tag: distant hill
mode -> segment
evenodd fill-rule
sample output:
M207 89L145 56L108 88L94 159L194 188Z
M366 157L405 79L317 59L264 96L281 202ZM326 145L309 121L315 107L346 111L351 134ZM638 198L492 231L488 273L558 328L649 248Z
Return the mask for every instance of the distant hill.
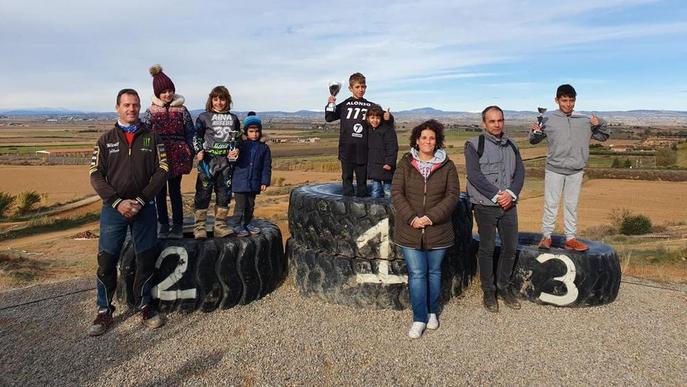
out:
M616 124L633 125L682 125L687 126L687 111L653 110L631 110L629 111L595 111L594 113ZM70 116L83 118L115 119L117 115L113 112L88 112L59 108L37 108L35 109L24 109L0 110L0 115L8 117L66 117ZM397 119L408 121L422 120L431 118L472 122L480 122L480 114L475 112L445 111L429 107L424 107L401 111L391 111ZM290 121L307 120L319 120L324 118L323 111L300 110L295 112L275 111L263 111L257 112L264 120L286 120ZM537 115L536 111L523 111L505 110L506 119L518 121L534 121ZM195 109L190 112L194 118L205 110ZM246 115L247 111L234 111L242 120ZM580 111L579 113L591 115L592 112Z

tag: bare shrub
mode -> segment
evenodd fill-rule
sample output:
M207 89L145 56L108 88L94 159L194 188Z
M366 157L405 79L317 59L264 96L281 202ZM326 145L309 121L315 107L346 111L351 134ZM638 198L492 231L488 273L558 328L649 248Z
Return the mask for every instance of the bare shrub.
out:
M611 224L616 230L620 230L620 228L625 218L631 215L631 210L624 208L612 208L609 214L608 218Z

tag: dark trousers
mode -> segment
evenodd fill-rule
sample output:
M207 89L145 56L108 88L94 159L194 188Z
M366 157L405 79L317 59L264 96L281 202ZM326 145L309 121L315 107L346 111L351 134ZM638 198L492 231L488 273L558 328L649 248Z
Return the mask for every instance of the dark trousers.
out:
M167 183L162 188L156 197L157 218L159 224L169 225L169 219L166 199L168 191L172 209L172 220L175 225L183 225L183 205L181 191L181 185L182 175L168 178Z
M508 289L515 262L515 256L518 240L518 227L517 210L515 206L504 212L500 206L492 206L474 205L474 213L480 239L478 257L481 285L483 292ZM496 268L496 282L494 278L494 254L495 238L497 230L501 241L501 247Z
M97 291L97 305L99 309L110 309L117 284L117 265L124 242L128 231L131 231L136 261L136 268L133 287L137 308L149 304L152 300L151 293L153 274L157 257L155 211L151 202L145 205L133 219L127 219L110 206L103 206L100 219L100 235L98 249L98 263L96 287Z
M367 164L359 164L341 161L342 174L343 194L345 196L354 196L353 177L355 172L356 184L356 189L355 196L362 197L368 196L367 185Z
M240 215L239 221L240 227L246 228L253 219L253 214L255 206L255 200L257 193L241 193L235 192L235 215Z
M234 166L231 163L228 167L221 171L215 173L212 177L208 177L205 173L199 171L196 183L196 191L194 199L194 208L203 210L208 209L213 191L215 192L216 202L216 207L220 207L224 208L228 207L231 199L231 184Z

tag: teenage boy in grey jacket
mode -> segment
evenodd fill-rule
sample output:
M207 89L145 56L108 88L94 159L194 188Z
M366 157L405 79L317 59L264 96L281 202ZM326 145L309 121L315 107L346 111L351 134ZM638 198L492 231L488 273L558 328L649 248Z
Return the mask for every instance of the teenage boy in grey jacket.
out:
M575 113L576 91L571 85L565 84L558 87L555 100L560 108L544 116L541 127L537 124L532 124L529 139L530 144L536 144L546 138L548 149L545 171L545 205L542 220L542 238L539 244L540 248L547 249L551 248L551 235L554 229L561 196L562 192L564 196L564 230L566 238L564 249L579 251L586 251L588 246L576 239L577 207L583 176L583 170L586 165L589 154L589 142L591 138L601 141L606 141L610 133L606 127L606 122L592 113L591 117Z
M497 293L510 308L520 309L520 304L514 296L510 284L515 261L515 256L518 240L518 223L516 203L524 183L525 170L517 146L503 133L504 117L502 109L497 106L489 106L482 111L482 119L485 133L468 140L465 145L465 156L467 175L467 189L473 207L480 240L478 259L484 307L491 312L498 312ZM496 280L494 276L494 254L495 239L497 230L502 243L496 271Z

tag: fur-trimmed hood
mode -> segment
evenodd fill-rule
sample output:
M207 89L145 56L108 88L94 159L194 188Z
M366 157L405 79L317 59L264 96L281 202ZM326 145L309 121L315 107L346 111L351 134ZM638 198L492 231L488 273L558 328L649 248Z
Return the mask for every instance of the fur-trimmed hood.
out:
M174 107L183 106L185 101L184 97L182 95L176 94L175 94L173 99L169 105L170 107ZM157 106L164 107L165 103L159 98L153 95L152 98L152 103Z

